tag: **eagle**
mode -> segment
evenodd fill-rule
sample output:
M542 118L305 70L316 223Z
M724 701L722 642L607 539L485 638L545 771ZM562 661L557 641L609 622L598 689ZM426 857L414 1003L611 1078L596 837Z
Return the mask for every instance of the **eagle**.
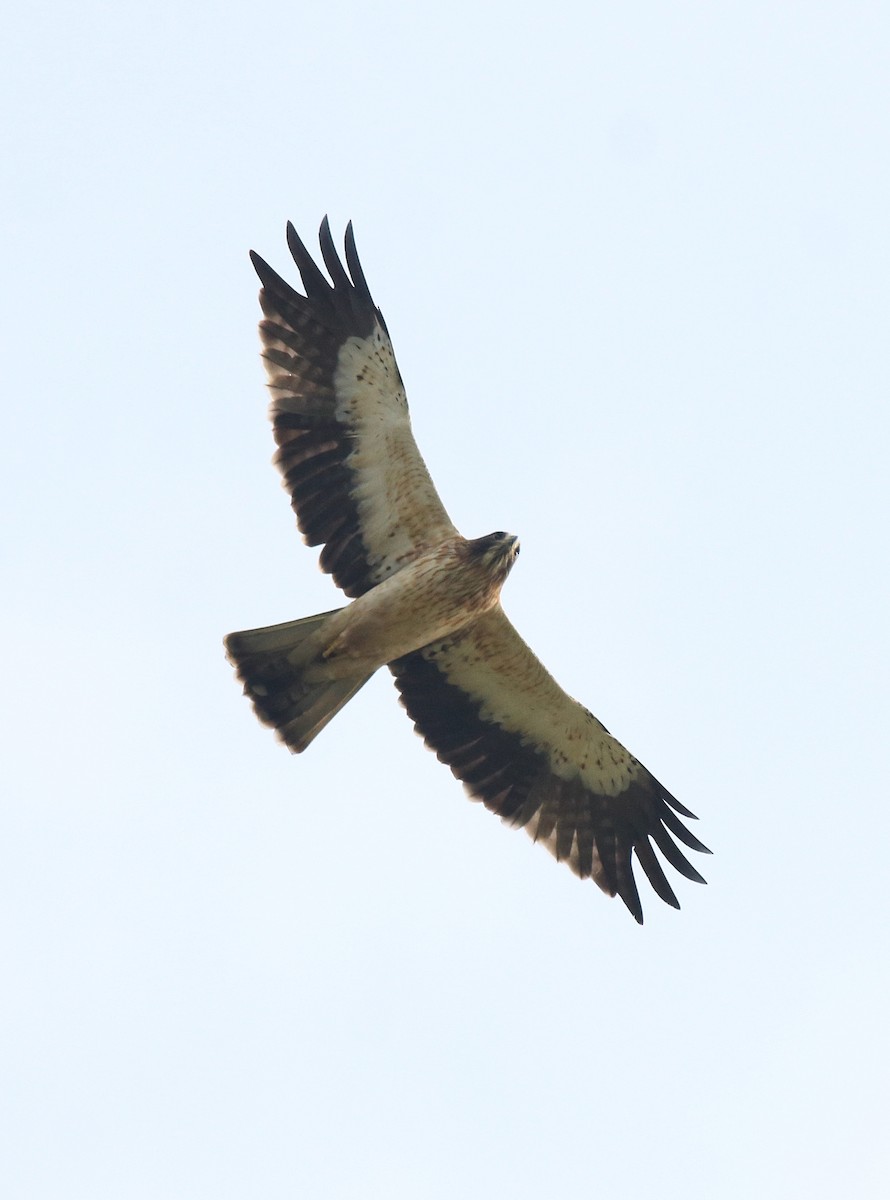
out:
M325 217L318 236L327 278L289 222L286 239L306 293L297 292L253 251L250 256L262 285L260 335L271 398L270 413L277 449L274 457L306 544L322 547L319 562L351 603L328 612L226 636L226 653L258 715L294 753L302 752L379 668L388 667L415 730L476 799L510 825L522 828L583 879L590 878L609 896L618 895L640 925L644 916L631 860L634 855L657 895L670 906L680 906L655 850L688 880L705 883L673 838L695 851L710 853L679 818L696 819L593 715L559 686L517 632L501 608L500 591L519 554L519 539L503 530L470 540L462 536L449 518L413 438L405 390L383 315L372 298L358 255L351 222L345 230L345 267Z

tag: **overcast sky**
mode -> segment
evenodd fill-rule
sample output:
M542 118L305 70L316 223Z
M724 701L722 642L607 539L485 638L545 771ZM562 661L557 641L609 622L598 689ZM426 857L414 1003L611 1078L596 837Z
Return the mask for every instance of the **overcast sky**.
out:
M633 1200L869 1200L887 1195L888 1029L888 419L890 14L881 3L463 3L103 3L19 5L3 35L4 416L1 442L4 667L0 847L0 1192L16 1200L531 1198L594 1194ZM645 926L474 803L411 730L387 673L373 680L302 757L291 757L254 718L221 651L224 633L337 607L339 594L301 542L271 460L250 247L295 282L283 235L290 218L310 245L326 211L338 236L352 217L365 272L392 334L422 451L451 516L468 537L503 528L521 535L523 554L503 593L507 613L545 663L699 818L707 888L678 879L679 914L644 891Z

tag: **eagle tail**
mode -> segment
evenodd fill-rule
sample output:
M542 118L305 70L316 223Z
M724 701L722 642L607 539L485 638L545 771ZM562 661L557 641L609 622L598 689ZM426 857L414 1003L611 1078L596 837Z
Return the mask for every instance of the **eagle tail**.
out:
M253 704L256 714L262 722L274 728L280 739L295 753L303 751L324 727L370 678L370 673L338 678L325 678L318 668L318 653L325 639L316 637L328 618L342 610L334 610L294 621L230 634L224 640L227 655Z

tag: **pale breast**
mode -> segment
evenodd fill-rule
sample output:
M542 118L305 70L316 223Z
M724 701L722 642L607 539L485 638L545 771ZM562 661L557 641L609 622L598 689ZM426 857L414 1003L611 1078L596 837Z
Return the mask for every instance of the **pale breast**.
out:
M324 656L328 663L343 656L353 664L360 662L373 669L464 629L498 604L498 589L484 569L461 553L463 539L454 539L420 555L391 577L354 601L343 613L342 624Z

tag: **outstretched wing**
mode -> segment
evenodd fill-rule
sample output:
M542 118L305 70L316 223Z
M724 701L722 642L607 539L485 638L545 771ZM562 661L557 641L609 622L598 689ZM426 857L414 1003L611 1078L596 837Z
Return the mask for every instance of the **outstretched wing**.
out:
M690 880L705 882L672 840L671 834L692 849L710 853L681 823L676 813L695 819L589 712L560 689L499 608L456 637L430 645L391 664L404 707L427 744L464 784L469 794L513 826L523 827L582 878L591 877L609 895L618 894L637 921L643 923L642 909L630 859L633 851L658 896L675 908L680 906L654 851L653 841L669 864Z
M422 550L456 534L419 453L411 431L406 396L382 313L374 305L357 255L351 222L344 237L348 274L336 252L326 217L319 233L322 256L332 282L325 277L289 223L287 229L288 244L301 276L306 296L295 291L255 253L250 254L263 286L259 296L264 316L259 326L272 401L269 409L278 448L275 458L306 543L324 546L319 562L348 596L358 596L381 581Z

